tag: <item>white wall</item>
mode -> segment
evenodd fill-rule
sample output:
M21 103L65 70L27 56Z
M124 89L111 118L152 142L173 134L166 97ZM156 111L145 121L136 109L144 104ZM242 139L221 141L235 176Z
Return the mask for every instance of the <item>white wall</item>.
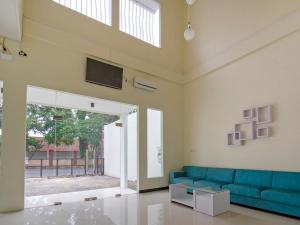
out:
M104 174L108 176L117 177L115 178L120 178L121 160L121 155L120 157L121 149L121 128L116 126L114 122L110 124L104 126Z
M121 148L121 137L122 135L121 130L122 128L115 126L115 122L104 126L104 149L105 171L105 175L120 178ZM127 122L128 122L127 129L128 140L127 145L128 154L127 158L128 160L127 167L128 175L128 180L133 181L137 181L137 171L138 173L137 164L138 166L137 157L138 150L137 148L138 144L137 139L138 138L137 133L137 113L133 113L128 115Z
M129 115L128 116L127 120L128 134L128 158L127 156L128 164L128 180L132 181L136 181L137 180L138 166L138 161L137 163L138 155L138 148L137 150L138 142L138 135L137 131L138 127L138 113L133 113Z

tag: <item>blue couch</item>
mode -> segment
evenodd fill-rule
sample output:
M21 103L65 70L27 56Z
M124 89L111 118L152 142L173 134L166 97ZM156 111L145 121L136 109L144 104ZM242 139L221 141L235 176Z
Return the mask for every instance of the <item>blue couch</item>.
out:
M284 172L274 171L252 170L239 169L217 168L190 166L186 166L180 171L174 171L170 172L170 184L183 183L189 186L198 187L209 187L215 189L226 189L230 191L230 198L232 203L234 203L283 214L300 217L300 172Z

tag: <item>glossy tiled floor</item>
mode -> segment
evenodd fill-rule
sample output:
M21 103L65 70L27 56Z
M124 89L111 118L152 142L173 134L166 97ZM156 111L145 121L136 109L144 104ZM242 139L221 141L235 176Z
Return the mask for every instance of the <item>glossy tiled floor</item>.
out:
M54 204L56 202L62 202L63 204L68 203L80 202L84 201L85 198L96 197L99 199L101 199L114 196L117 194L127 195L136 193L136 191L129 189L124 189L119 187L115 187L113 188L108 188L92 190L73 192L55 194L25 197L25 208L32 208L37 207L50 206Z
M169 203L167 190L144 194L134 194L116 198L106 198L91 202L68 203L61 206L53 206L28 209L24 211L10 214L4 214L0 215L0 224L3 225L64 225L168 225L259 225L300 225L300 220L289 218L232 205L230 211L221 215L216 217L212 217L195 212L191 209L174 203Z

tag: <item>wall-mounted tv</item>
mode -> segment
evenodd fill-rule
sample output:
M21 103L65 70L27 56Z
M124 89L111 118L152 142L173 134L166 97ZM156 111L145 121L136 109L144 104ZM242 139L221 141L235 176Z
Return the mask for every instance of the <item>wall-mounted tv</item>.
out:
M86 71L86 81L92 83L101 85L117 89L122 89L123 73L123 68L122 68L108 64L89 58L87 58Z

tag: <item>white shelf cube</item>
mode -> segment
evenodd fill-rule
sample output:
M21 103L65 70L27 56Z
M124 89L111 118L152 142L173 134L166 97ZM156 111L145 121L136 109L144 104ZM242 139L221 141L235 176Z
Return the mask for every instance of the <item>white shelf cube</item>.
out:
M267 105L265 106L257 107L256 110L256 118L257 124L262 124L271 123L272 121L272 109L271 105Z
M262 127L258 127L256 128L257 138L265 138L270 137L270 128L268 126L264 126Z

